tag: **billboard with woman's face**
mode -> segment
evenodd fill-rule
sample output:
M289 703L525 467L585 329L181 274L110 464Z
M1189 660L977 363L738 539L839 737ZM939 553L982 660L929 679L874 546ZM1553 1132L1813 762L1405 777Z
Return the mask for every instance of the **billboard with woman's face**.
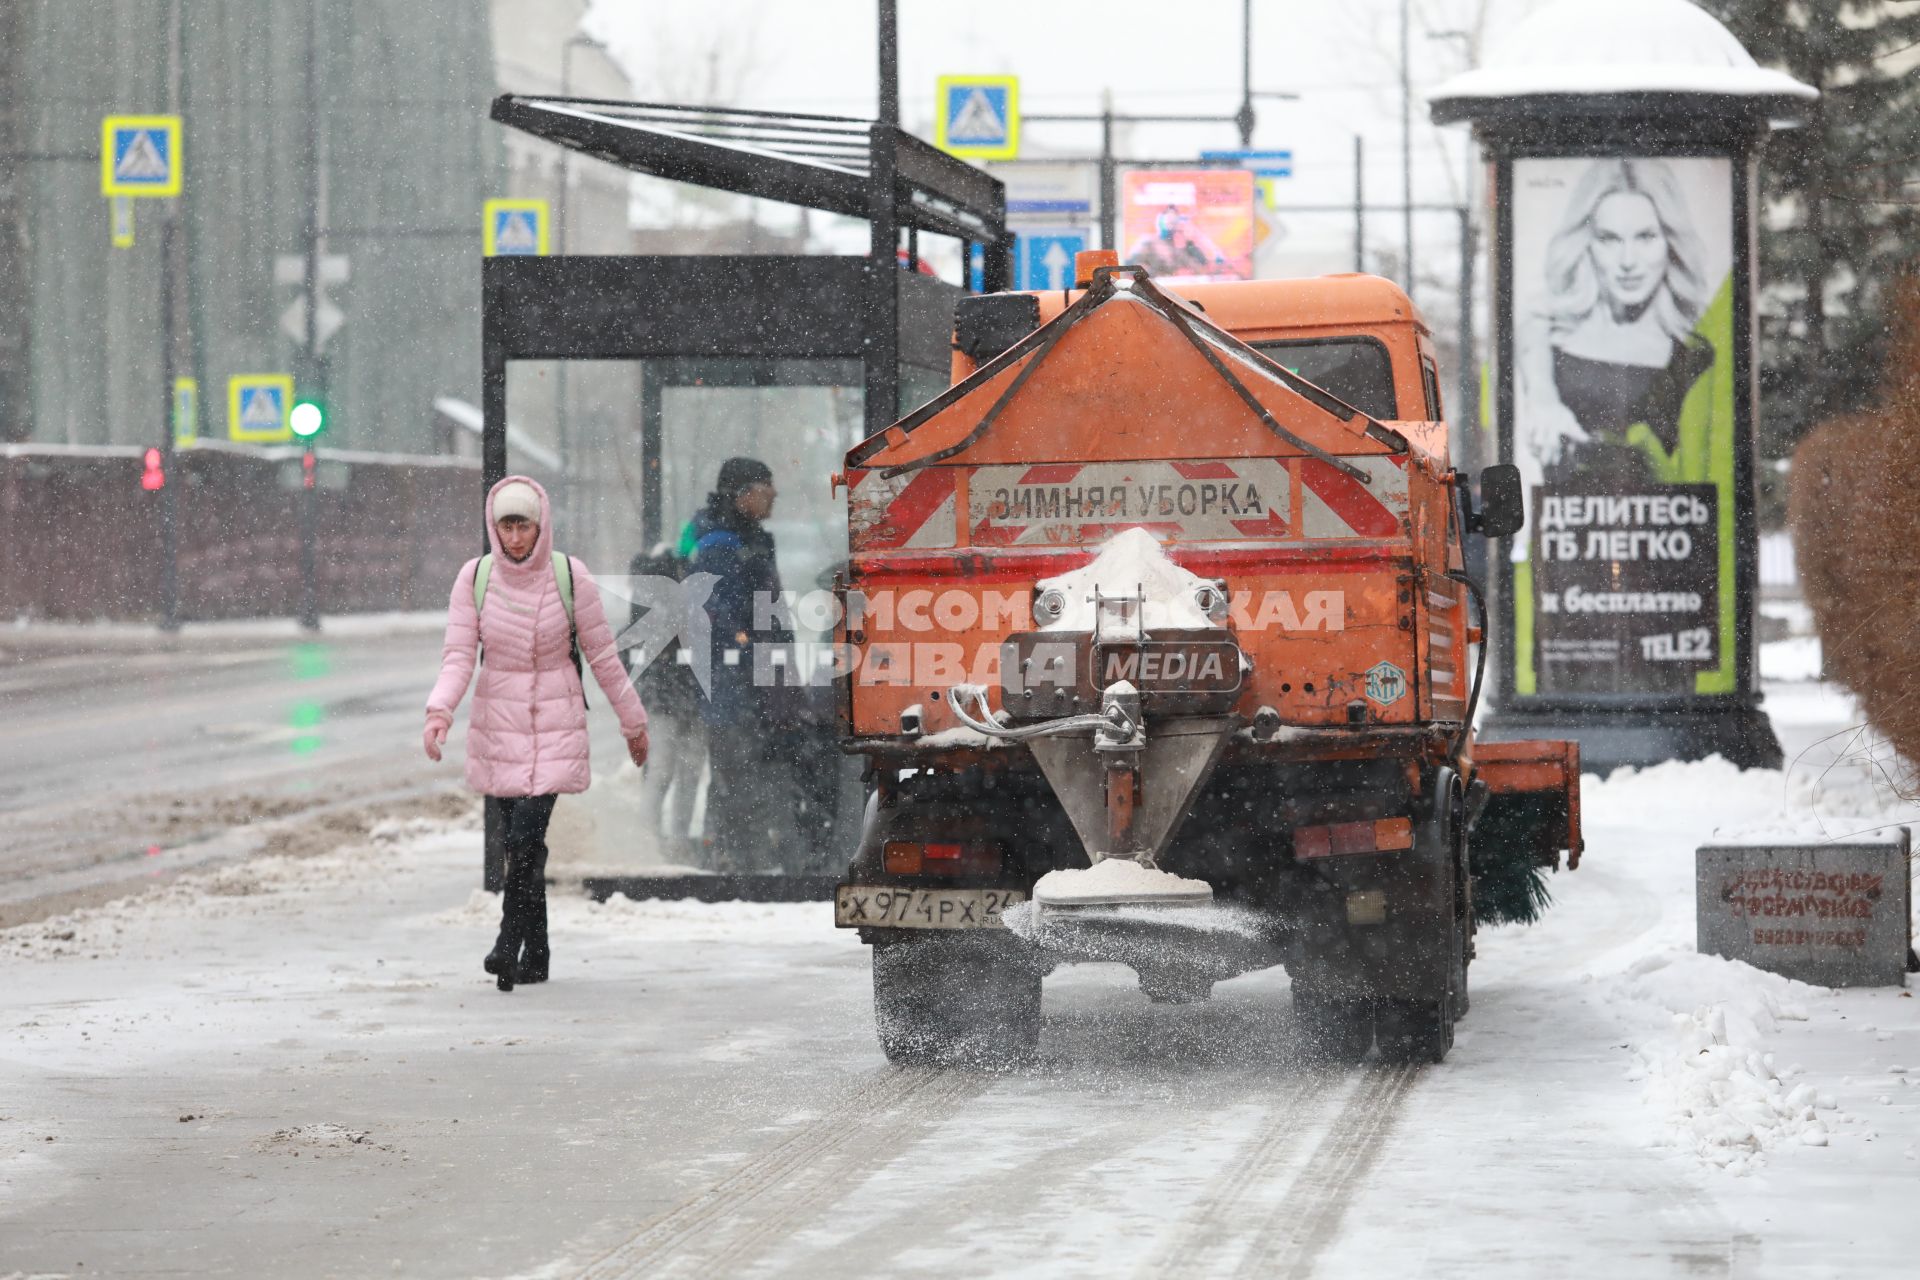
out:
M1530 488L1527 533L1515 545L1515 694L1534 695L1733 693L1734 689L1734 412L1732 167L1727 158L1609 158L1518 159L1512 164L1514 456Z

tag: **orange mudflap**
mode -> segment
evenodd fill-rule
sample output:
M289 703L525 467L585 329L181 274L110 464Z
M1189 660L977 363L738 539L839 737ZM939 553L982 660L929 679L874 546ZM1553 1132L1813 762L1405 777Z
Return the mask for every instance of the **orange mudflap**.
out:
M1473 749L1474 778L1484 783L1493 797L1526 797L1555 801L1556 828L1563 808L1565 827L1552 833L1563 840L1548 858L1556 861L1559 847L1568 851L1568 869L1577 869L1584 844L1580 804L1580 754L1578 742L1554 740L1525 740L1504 742L1477 742Z

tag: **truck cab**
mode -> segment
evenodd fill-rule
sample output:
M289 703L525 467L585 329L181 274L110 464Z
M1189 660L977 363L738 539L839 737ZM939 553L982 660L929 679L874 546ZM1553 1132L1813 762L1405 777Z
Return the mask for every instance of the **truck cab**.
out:
M1408 296L1394 282L1372 275L1352 273L1297 279L1179 285L1171 290L1217 324L1287 368L1378 421L1445 422L1437 360L1428 326ZM1008 304L965 299L957 316L953 380L957 384L998 352L991 349L1009 330L993 327L989 315ZM1032 297L1035 324L1049 323L1084 292L1076 289L988 297Z

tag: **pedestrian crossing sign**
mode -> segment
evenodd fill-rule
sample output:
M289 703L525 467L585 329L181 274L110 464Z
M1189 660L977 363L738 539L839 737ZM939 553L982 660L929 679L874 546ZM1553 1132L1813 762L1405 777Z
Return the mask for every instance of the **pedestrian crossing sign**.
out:
M167 116L108 116L103 119L101 156L102 192L103 196L176 197L181 191L181 117Z
M484 252L486 256L545 256L549 250L549 210L547 201L540 199L489 199L484 205Z
M954 156L977 160L1012 160L1018 156L1019 118L1018 76L946 76L937 80L936 145Z
M294 395L294 379L285 374L244 374L231 376L228 383L229 438L235 442L258 443L279 443L292 437L289 417Z
M197 381L189 377L178 377L173 380L172 409L172 420L175 448L190 448L198 438L198 395Z

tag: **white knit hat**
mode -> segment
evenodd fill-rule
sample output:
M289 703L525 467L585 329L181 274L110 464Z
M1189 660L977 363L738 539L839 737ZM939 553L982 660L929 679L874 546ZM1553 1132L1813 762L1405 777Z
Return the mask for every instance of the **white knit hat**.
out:
M492 507L494 522L517 516L538 524L541 518L541 506L539 496L531 485L523 481L514 481L502 486L494 495Z

